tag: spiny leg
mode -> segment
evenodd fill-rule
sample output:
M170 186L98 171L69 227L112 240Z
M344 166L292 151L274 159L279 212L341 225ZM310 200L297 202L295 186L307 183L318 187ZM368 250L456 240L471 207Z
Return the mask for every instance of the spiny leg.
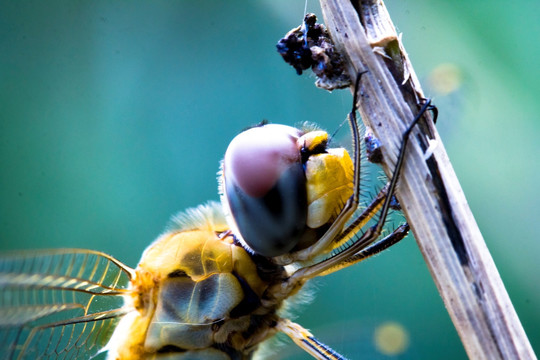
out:
M375 217L383 205L386 198L388 192L389 184L388 182L377 194L372 200L370 204L357 216L355 220L351 222L333 242L331 250L334 250L343 245L354 237L356 233L360 230L372 219Z
M409 141L409 136L415 126L422 117L426 111L433 108L431 104L431 100L427 99L423 105L420 111L413 120L412 122L402 136L402 141L401 146L396 165L392 174L392 178L390 182L388 194L384 205L381 211L381 216L377 223L374 227L376 233L380 234L386 220L391 203L392 197L394 193L402 166L406 148Z
M390 181L388 185L388 191L384 203L380 212L380 216L376 224L368 229L364 234L349 247L331 257L311 266L300 269L291 275L291 280L295 281L301 278L311 278L319 275L323 273L328 273L330 269L337 267L343 262L347 263L348 258L355 256L368 246L380 236L389 211L393 194L396 187L400 171L402 166L406 148L409 140L409 136L414 127L418 122L427 110L433 109L431 102L428 98L419 112L413 120L402 136L402 141L396 164Z
M339 234L347 222L357 209L359 201L360 191L360 166L361 162L360 137L356 115L359 87L361 77L368 71L363 71L358 74L355 84L355 88L353 96L353 103L351 111L348 116L351 133L354 152L354 170L353 181L354 187L353 194L349 199L337 217L322 237L312 246L298 253L297 260L305 260L310 259L314 256L319 254L328 248L332 242ZM281 263L281 259L277 258L276 261Z
M334 250L348 241L370 220L376 215L387 197L390 188L392 189L390 195L388 196L389 200L388 208L385 213L392 207L393 191L396 185L397 184L392 185L390 181L379 192L369 205L343 230L339 237L335 239L331 249ZM432 111L433 121L436 121L438 114L438 110L436 106L431 104L430 99L423 99L422 108L411 124L409 128L403 135L402 149L399 152L404 154L406 143L408 140L408 136L407 131L410 132L420 118L427 110ZM396 165L393 176L397 180L401 165ZM355 109L354 105L350 116L353 116ZM357 104L355 99L353 104ZM355 86L358 87L358 82ZM356 117L354 121L356 123ZM382 224L384 226L384 220Z
M361 250L357 253L351 256L320 273L316 276L324 276L340 270L346 267L353 265L379 253L394 245L403 239L408 233L410 228L408 224L404 223L397 228L391 233L385 237L375 242Z
M276 329L284 333L292 339L295 343L297 345L315 358L321 360L345 360L347 359L335 351L315 338L309 331L298 324L294 323L287 319L280 319L276 325Z

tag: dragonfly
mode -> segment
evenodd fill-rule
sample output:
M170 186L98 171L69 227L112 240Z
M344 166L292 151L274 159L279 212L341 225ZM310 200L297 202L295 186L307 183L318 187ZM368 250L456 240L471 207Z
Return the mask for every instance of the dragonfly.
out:
M348 116L352 140L352 156L343 148L330 148L328 133L313 126L301 129L277 124L262 124L243 131L232 140L224 156L220 178L221 203L210 202L188 210L174 217L169 226L144 252L135 269L102 252L78 249L58 249L1 254L0 259L0 351L6 359L83 359L103 355L110 359L251 359L260 355L261 345L278 333L284 333L298 346L317 359L346 359L341 355L320 341L309 331L286 317L284 309L309 280L330 274L360 262L398 242L408 234L409 226L405 223L388 233L383 232L404 157L409 134L431 105L426 101L403 135L401 147L392 177L367 205L359 209L362 151L356 108L361 74L356 78L352 109Z

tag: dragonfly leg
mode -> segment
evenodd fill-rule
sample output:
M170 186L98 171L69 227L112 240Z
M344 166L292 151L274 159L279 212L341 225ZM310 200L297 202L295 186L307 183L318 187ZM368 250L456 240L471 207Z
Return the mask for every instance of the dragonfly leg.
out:
M284 333L292 339L295 343L297 345L316 359L323 360L345 360L347 359L335 351L315 338L309 331L298 324L286 319L280 319L276 325L276 329Z
M332 246L333 240L338 236L348 220L352 217L358 206L360 194L361 164L361 159L360 136L357 116L356 115L359 88L362 75L368 71L362 71L357 76L353 98L353 103L351 111L348 116L348 120L351 130L353 153L353 162L354 166L353 181L353 193L337 217L330 226L326 232L316 243L309 247L298 252L297 259L301 261L311 259ZM275 258L275 262L286 264L288 259L286 256L283 259Z
M317 276L324 276L349 266L353 265L379 253L394 245L403 239L407 235L410 228L408 224L404 223L393 231L392 233L356 253L348 258L325 271L318 274Z
M373 199L369 205L353 220L348 224L339 236L335 238L331 248L332 250L336 249L344 244L348 241L352 239L358 231L362 229L367 223L377 215L383 205L387 195L389 184L385 185Z
M415 117L402 136L402 142L397 161L395 165L391 180L387 186L388 187L384 201L379 213L380 214L376 224L368 228L365 233L352 243L349 247L318 263L298 270L291 275L291 280L296 281L301 278L307 279L333 272L337 269L344 267L342 263L347 264L348 259L353 258L363 250L369 248L370 245L379 238L383 229L389 211L391 207L392 199L403 163L410 134L425 112L432 109L431 101L428 98L422 105L421 109Z

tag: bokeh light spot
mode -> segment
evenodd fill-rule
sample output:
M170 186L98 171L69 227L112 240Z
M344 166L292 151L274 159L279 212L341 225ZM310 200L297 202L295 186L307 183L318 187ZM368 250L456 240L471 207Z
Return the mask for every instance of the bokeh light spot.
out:
M429 83L431 89L440 95L447 95L454 92L460 88L463 82L463 73L460 67L454 64L450 63L442 63L434 68L431 72L428 79Z
M375 345L378 351L386 355L397 355L406 351L409 345L409 335L406 329L400 324L396 322L384 322L375 329L374 338Z

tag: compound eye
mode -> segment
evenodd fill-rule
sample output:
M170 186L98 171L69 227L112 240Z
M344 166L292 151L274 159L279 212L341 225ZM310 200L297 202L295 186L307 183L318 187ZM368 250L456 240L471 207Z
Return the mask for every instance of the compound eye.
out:
M306 226L307 208L307 200L305 178L300 152L296 141L302 134L299 130L288 126L271 124L253 128L243 132L233 139L226 152L223 167L225 196L237 230L245 244L258 254L269 257L281 255L293 249L303 235Z

